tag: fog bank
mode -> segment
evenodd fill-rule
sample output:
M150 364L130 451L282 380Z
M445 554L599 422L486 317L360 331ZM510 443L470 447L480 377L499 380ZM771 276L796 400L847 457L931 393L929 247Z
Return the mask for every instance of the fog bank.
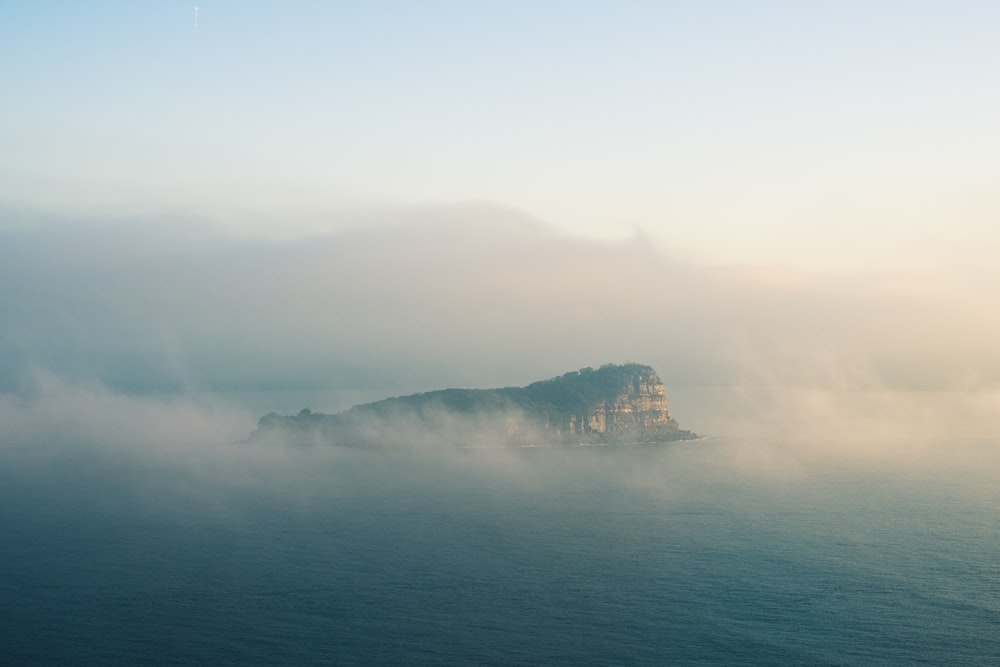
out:
M586 366L629 361L651 364L661 373L680 426L707 433L796 428L815 431L917 432L990 431L1000 369L994 342L1000 326L987 304L997 282L989 269L970 267L963 273L808 274L771 267L702 265L679 259L640 233L619 243L567 237L522 214L499 206L471 205L376 211L321 235L281 240L230 236L190 220L70 225L58 220L0 226L0 367L5 405L21 402L58 420L75 411L113 420L110 401L131 401L128 415L141 416L148 396L179 396L171 409L196 409L188 422L198 424L208 395L225 396L220 402L240 406L210 438L223 440L267 411L337 411L363 401L445 387L518 386ZM71 407L63 402L67 388L98 388ZM38 378L47 378L64 388L50 392Z

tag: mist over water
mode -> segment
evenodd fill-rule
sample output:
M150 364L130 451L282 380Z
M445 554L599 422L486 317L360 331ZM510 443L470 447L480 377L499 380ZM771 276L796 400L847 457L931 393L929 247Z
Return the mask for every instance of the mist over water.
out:
M983 353L995 323L987 316L971 331L979 303L959 285L888 276L830 277L694 265L671 258L642 239L607 244L561 237L510 211L452 210L435 226L409 211L392 225L279 242L109 227L83 244L71 234L3 230L0 297L9 316L0 323L0 554L3 564L0 655L15 664L673 664L988 664L998 652L997 565L1000 405L991 355ZM652 364L664 379L672 416L705 440L656 446L511 448L469 437L476 425L458 418L379 450L244 441L265 412L336 411L364 401L441 388L521 385L589 365L627 361Z
M895 664L987 664L999 652L996 549L1000 501L995 442L987 439L896 442L858 432L852 436L773 430L655 446L461 449L442 431L442 443L383 450L250 444L228 438L247 415L221 402L123 397L107 391L68 397L65 387L44 407L77 416L56 431L38 432L43 413L38 407L6 405L0 469L0 527L4 568L3 654L15 663L414 664ZM91 409L66 409L76 401Z
M589 665L993 665L999 663L1000 329L996 177L1000 3L947 3L699 3L693 2L469 3L201 3L60 3L0 3L0 161L0 665ZM550 445L524 431L513 448L493 434L516 424L509 410L478 419L432 408L352 423L327 432L358 448L250 437L263 414L303 415L300 427L339 421L305 416L432 390L519 387L590 366L648 364L663 380L671 417L704 440L649 446Z

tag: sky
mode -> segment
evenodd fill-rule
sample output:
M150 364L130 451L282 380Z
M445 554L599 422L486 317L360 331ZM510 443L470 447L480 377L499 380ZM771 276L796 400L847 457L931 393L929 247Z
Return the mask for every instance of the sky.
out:
M279 392L285 398L247 399L254 409L340 409L360 400L447 386L509 386L609 362L652 363L681 407L710 414L694 397L702 387L735 387L745 409L764 395L812 413L834 413L829 392L965 392L976 397L954 415L994 411L1000 380L993 249L1000 240L998 213L1000 6L992 2L560 2L205 2L0 3L0 391L15 403L41 393L91 387L130 395ZM934 412L912 406L899 409L903 421Z
M963 252L995 240L997 174L1000 48L995 39L1000 10L993 2L558 2L206 2L183 2L0 3L0 86L7 101L0 109L0 201L13 208L89 216L181 213L223 222L237 231L281 235L301 233L368 208L482 201L515 208L569 233L616 240L639 230L696 259L718 263L763 263L823 269L927 266L964 261Z

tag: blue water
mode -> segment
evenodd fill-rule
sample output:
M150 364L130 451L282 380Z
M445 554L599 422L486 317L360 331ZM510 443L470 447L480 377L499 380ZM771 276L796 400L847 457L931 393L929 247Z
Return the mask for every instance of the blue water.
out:
M544 665L695 664L755 665L996 664L1000 658L1000 493L996 475L971 461L951 469L827 464L762 471L719 463L738 443L704 442L618 449L579 448L501 452L467 450L445 454L302 451L274 454L234 446L198 453L144 455L140 446L128 450L73 445L5 449L0 469L0 662L7 664L279 664Z

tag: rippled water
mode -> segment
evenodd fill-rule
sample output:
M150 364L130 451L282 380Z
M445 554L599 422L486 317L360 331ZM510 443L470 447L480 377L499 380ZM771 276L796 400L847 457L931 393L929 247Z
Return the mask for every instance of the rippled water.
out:
M706 441L658 447L404 453L308 450L267 452L231 446L178 455L67 444L5 449L0 474L2 661L9 664L811 664L994 664L1000 653L1000 562L997 558L1000 490L988 456L947 467L824 465L763 470L730 464L741 443Z

